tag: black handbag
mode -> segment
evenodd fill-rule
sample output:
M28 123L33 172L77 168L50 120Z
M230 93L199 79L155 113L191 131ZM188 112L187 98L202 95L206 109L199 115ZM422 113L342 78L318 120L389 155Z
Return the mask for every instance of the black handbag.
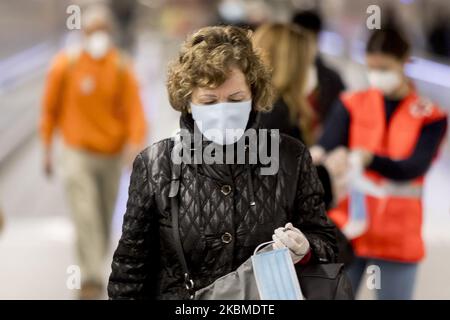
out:
M297 277L299 278L300 286L305 297L309 300L353 300L354 298L353 290L350 282L344 270L344 265L340 263L335 263L331 264L314 264L302 266L296 266Z

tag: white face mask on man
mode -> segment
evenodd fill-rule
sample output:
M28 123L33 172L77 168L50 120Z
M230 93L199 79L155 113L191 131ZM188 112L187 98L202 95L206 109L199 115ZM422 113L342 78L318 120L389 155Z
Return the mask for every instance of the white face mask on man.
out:
M226 103L226 102L209 105L197 105L190 103L192 116L198 128L205 138L220 145L226 145L236 143L243 135L247 125L252 105L252 100L247 101Z
M95 59L100 59L104 57L110 49L111 45L111 39L108 33L104 31L96 31L87 37L85 41L85 49L90 56Z
M399 87L402 81L400 74L398 72L390 70L369 70L368 73L368 79L370 86L378 89L383 92L383 94L387 95L392 93L396 89Z

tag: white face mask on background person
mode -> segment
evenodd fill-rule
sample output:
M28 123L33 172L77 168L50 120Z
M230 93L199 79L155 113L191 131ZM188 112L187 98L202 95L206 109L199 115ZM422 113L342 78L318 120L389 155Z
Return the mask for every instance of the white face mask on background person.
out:
M246 16L245 4L243 1L239 0L224 0L219 3L218 10L221 17L227 22L237 22L245 20Z
M220 103L209 105L197 105L190 103L192 116L198 128L205 138L220 145L226 145L236 143L243 135L247 125L252 105L252 100L237 102Z
M382 94L390 94L401 85L402 80L400 74L397 72L389 70L384 71L380 70L369 70L368 73L368 80L371 87L378 89L384 93Z
M308 69L305 87L304 90L305 95L309 95L317 88L318 84L318 74L317 69L315 65L311 65Z
M85 49L90 56L95 59L100 59L106 55L109 50L111 46L111 39L108 33L104 31L96 31L87 37L85 41Z

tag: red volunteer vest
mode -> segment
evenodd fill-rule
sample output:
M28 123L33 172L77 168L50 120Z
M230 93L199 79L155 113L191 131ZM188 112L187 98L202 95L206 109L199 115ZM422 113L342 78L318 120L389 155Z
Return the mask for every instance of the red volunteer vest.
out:
M436 106L430 102L422 99L413 91L400 104L394 112L387 127L386 123L383 96L378 90L370 90L342 95L341 99L350 114L349 145L350 150L361 148L372 152L378 155L400 160L407 158L411 155L418 141L422 128L429 123L444 118L445 114ZM421 233L422 225L422 205L420 196L413 197L392 195L382 198L377 198L370 196L366 196L367 218L368 228L364 234L352 241L356 254L363 257L369 257L408 262L416 262L422 259L424 255L424 246ZM348 199L344 199L338 206L328 212L331 218L341 229L348 220ZM391 181L372 171L366 169L365 176L377 184L382 185ZM423 177L419 177L407 184L420 188L423 183Z

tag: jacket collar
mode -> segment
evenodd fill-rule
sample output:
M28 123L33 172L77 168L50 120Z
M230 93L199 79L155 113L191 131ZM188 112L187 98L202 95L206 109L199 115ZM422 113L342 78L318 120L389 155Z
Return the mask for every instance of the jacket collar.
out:
M233 179L250 167L256 166L258 164L208 164L202 163L201 165L197 165L197 169L200 174L203 174L220 181L225 181L231 184ZM193 136L195 123L193 119L191 114L187 113L183 113L180 117L180 129L187 129ZM260 126L260 113L252 110L250 114L248 123L246 129L252 128L257 130ZM203 150L206 146L213 143L202 136L202 146ZM192 150L194 149L194 145L192 141ZM225 154L225 148L224 150L224 156Z

